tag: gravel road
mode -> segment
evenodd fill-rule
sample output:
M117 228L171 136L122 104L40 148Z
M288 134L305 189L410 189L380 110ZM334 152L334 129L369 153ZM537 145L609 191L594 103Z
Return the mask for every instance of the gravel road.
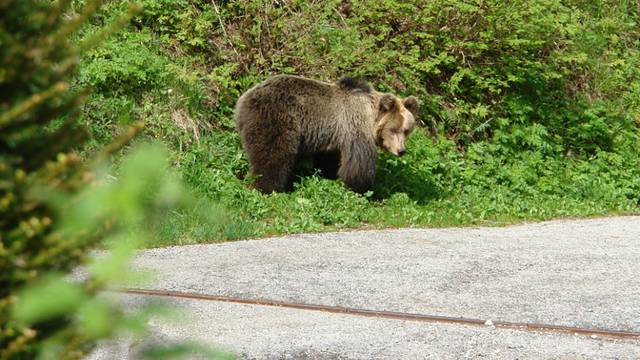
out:
M156 278L144 287L150 288L381 310L516 322L531 322L609 330L640 332L640 217L629 216L581 220L563 220L496 228L409 229L294 235L268 239L164 248L141 251L135 261L135 267L154 270ZM539 333L462 325L381 319L285 308L183 299L166 300L185 310L185 321L177 323L154 322L154 339L165 341L193 339L228 349L246 359L458 359L462 358L507 359L583 358L640 359L640 339L605 339L554 333ZM127 358L128 349L120 346L105 344L90 359ZM149 296L123 295L119 298L133 308Z

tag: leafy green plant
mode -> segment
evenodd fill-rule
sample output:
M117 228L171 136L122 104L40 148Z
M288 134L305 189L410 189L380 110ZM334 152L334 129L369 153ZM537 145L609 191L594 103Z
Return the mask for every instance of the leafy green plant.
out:
M166 73L165 68L167 64L165 59L155 54L148 44L152 41L151 34L147 31L123 33L118 40L110 39L106 41L99 47L88 52L85 56L85 64L80 68L78 82L84 86L88 86L100 93L113 93L119 95L137 93L144 89L151 88L163 82L162 78Z
M102 68L91 63L104 63L113 58L119 63L149 63L139 69L154 79L122 96L117 82L106 83L82 114L97 139L108 139L112 127L103 125L112 113L138 114L150 124L145 136L163 141L170 149L173 164L202 197L224 203L226 215L239 225L210 227L188 211L178 211L165 223L159 244L210 241L301 231L321 231L348 227L427 226L471 224L501 224L515 220L637 212L638 201L640 94L639 15L635 1L553 0L404 1L338 0L322 1L259 1L143 0L144 9L124 36L114 38L108 46L83 60L89 82L100 79ZM313 176L313 170L298 180L294 192L264 196L251 191L247 163L233 124L234 103L243 92L266 77L279 73L291 73L332 81L344 75L362 76L378 90L420 97L420 127L409 139L408 155L398 159L380 153L375 191L367 197L354 196L338 183ZM105 9L102 18L110 19L123 2L114 1Z
M141 246L167 212L179 205L185 205L188 197L177 177L171 176L165 153L155 148L142 148L121 161L118 171L109 166L108 159L122 148L142 127L141 123L133 122L91 158L81 158L74 150L80 147L88 134L78 122L79 109L85 98L84 93L69 84L81 53L126 23L138 9L134 6L107 26L72 45L69 39L97 11L100 1L90 1L75 14L69 12L70 2L10 1L0 4L0 99L0 359L82 359L98 341L124 329L136 332L144 330L146 318L151 315L150 310L124 315L118 307L97 295L98 291L122 281L122 268L134 248ZM86 279L75 281L69 278L71 271L81 265L88 266ZM90 251L101 248L111 248L107 255L89 264ZM156 349L156 355L170 355L172 349Z

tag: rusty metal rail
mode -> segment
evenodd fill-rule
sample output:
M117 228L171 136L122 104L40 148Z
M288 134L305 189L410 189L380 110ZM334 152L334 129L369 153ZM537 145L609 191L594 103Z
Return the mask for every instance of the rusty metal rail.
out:
M256 299L178 291L135 288L116 289L114 292L130 294L179 298L257 305L290 308L305 310L354 315L359 316L382 318L411 321L457 324L472 326L487 326L485 320L480 319L400 312L362 309L338 306L299 303L262 299ZM492 320L492 326L498 329L509 329L533 332L560 333L584 336L595 338L599 337L608 338L640 340L640 332L586 328L538 323L512 322Z

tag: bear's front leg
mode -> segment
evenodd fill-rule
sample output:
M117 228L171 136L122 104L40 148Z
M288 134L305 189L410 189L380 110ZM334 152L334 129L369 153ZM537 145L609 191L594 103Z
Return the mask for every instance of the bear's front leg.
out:
M376 151L375 142L371 139L354 140L344 149L341 152L341 156L340 167L338 171L338 175L350 189L359 193L363 193L372 189L375 180L376 168Z

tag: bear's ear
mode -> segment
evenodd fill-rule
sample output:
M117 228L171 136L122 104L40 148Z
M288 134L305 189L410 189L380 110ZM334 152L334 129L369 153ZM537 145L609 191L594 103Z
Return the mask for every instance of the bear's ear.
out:
M418 111L419 105L417 98L413 96L408 96L404 101L404 105L412 114L416 115Z
M397 106L397 100L395 96L391 94L384 94L380 100L380 110L386 112L390 112L395 110Z

